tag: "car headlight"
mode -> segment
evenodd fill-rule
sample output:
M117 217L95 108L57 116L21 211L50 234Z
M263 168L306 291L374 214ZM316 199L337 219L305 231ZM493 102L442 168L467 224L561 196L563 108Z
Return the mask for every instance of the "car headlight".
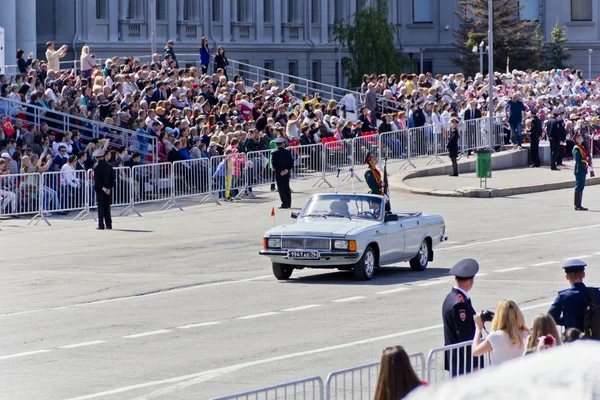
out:
M270 238L267 240L267 244L269 248L280 248L281 246L281 239L279 238Z
M343 250L347 250L348 248L348 241L344 240L334 240L334 244L333 245L334 249Z

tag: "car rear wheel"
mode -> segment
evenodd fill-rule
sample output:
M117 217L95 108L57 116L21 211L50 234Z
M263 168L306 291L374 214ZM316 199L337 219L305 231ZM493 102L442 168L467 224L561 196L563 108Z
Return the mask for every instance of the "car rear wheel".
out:
M362 257L359 261L354 267L354 274L357 279L362 280L369 280L373 277L376 265L376 253L370 245L365 251Z
M413 271L423 271L427 268L429 260L429 242L425 239L422 243L417 254L410 261L410 266Z
M286 280L290 278L295 267L278 263L272 263L272 268L274 276L279 280Z

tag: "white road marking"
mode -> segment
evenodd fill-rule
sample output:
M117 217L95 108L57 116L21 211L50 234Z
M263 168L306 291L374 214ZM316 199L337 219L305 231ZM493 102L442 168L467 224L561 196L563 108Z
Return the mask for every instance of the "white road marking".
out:
M487 276L490 274L488 273L479 273L475 276L478 277L482 277Z
M62 306L47 308L24 311L10 313L0 314L0 318L5 317L15 316L55 310L60 310L81 307L113 302L138 299L142 299L147 297L168 294L191 290L201 289L206 288L233 284L250 282L274 277L271 274L257 277L239 280L219 282L202 285L203 284L181 288L160 291L139 295L135 295L109 299L100 300L84 303L78 303Z
M496 270L493 272L498 273L510 272L525 269L524 267L512 267L514 268L511 268Z
M99 398L121 393L129 392L133 390L168 384L176 384L150 394L141 396L139 399L160 398L168 398L167 394L177 390L203 382L207 380L246 368L286 360L357 346L425 332L440 329L444 326L441 324L422 328L380 336L321 348L283 355L265 359L238 364L227 367L185 375L167 379L148 382L119 388L69 399L67 400L85 400Z
M437 281L432 281L419 284L417 286L423 287L432 286L440 284L449 283L449 281L445 280L435 280Z
M534 237L541 236L553 235L554 234L570 232L582 230L586 230L594 228L600 228L600 224L593 224L595 225L582 226L552 231L540 232L515 236L513 236L495 239L467 244L449 247L438 248L435 252L440 252L460 249L479 246L504 242L506 241L517 240Z
M291 312L298 311L315 308L317 307L321 307L321 305L315 304L311 304L313 305L308 305L291 308L281 310L281 311L286 312Z
M67 349L83 347L90 346L98 344L106 343L107 342L102 340L98 340L96 341L92 341L79 343L68 345L62 346L59 348L63 349Z
M592 257L592 255L581 255L572 257L568 258L562 260L564 261L568 261L574 259L584 259Z
M341 298L343 299L334 300L331 302L336 303L341 303L354 301L363 299L366 297L364 296L353 296L355 297Z
M32 351L20 353L17 353L9 355L4 356L0 356L0 360L9 359L14 358L27 356L37 354L50 352L52 350L39 350L35 351Z
M553 304L554 303L543 303L537 305L525 307L520 307L521 310L524 311L538 308L547 307Z
M172 331L168 329L161 329L163 330L158 330L146 332L124 336L121 337L124 338L130 338L130 339L143 337L155 335L168 333Z
M221 322L213 321L214 322L209 322L197 323L180 326L177 327L177 329L188 329L200 327L212 326L216 325L221 324Z
M279 314L278 312L267 312L263 313L244 316L236 318L242 320L259 318Z
M382 295L396 293L410 290L410 288L406 287L400 287L402 288L391 289L383 291L378 292L375 294L380 294Z
M536 264L532 264L531 267L537 267L550 265L559 263L561 261L546 261L548 262L544 262Z

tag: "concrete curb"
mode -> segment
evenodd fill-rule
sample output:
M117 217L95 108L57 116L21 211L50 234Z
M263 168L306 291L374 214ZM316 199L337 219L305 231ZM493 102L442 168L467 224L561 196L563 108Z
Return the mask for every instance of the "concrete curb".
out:
M456 190L445 190L426 188L421 188L408 186L404 181L413 178L429 176L438 176L449 175L451 172L451 165L446 164L423 168L398 174L390 182L390 187L406 192L416 194L443 197L493 198L548 191L572 188L574 187L574 181L567 181L545 184L499 188ZM492 160L493 164L493 170L508 169L527 166L527 151L512 151L493 154ZM475 172L475 160L467 160L459 163L459 173ZM600 177L590 178L586 179L586 186L591 186L600 184Z

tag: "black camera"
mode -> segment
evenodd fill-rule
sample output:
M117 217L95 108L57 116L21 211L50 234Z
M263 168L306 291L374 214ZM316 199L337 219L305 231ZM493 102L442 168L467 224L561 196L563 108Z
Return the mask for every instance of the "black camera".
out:
M495 315L495 313L489 310L483 310L480 315L481 319L483 323L490 322L492 321Z

